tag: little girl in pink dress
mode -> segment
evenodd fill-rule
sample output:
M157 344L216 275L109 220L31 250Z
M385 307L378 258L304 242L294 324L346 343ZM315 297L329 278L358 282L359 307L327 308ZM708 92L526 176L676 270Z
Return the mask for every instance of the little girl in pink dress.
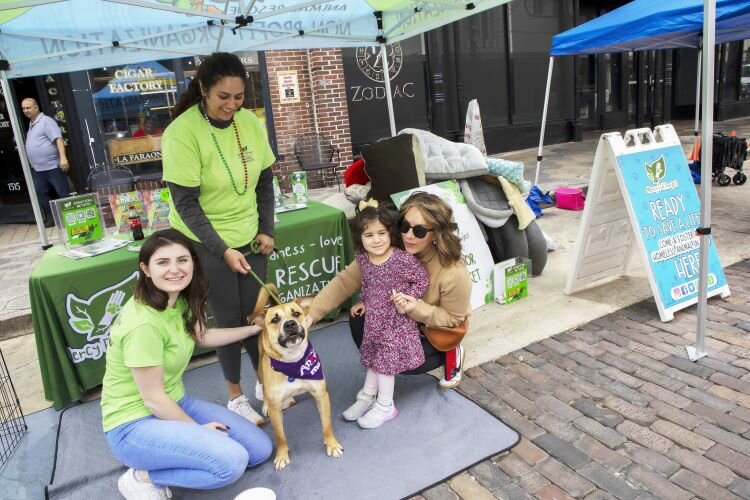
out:
M420 340L420 331L416 321L405 315L397 312L392 299L394 293L400 292L419 298L426 292L429 279L427 272L416 257L396 247L400 240L395 213L371 200L367 202L361 202L352 226L354 244L358 251L355 258L361 273L361 302L352 307L352 315L362 314L366 310L363 342L360 348L361 362L367 373L363 389L359 391L356 400L343 414L345 420L356 421L363 428L375 428L394 418L398 413L393 401L395 375L421 366L424 362L424 353Z

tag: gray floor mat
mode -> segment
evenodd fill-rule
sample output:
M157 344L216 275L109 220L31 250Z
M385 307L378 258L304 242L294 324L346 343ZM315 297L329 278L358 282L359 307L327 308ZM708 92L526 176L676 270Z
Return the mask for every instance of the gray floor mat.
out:
M175 498L195 498L230 499L245 489L261 485L273 489L279 500L302 498L336 498L381 499L401 498L418 492L486 458L514 445L519 438L518 434L471 401L453 391L439 391L433 377L426 375L397 377L395 401L400 413L396 419L375 430L362 430L354 423L345 422L340 415L353 400L365 377L346 323L340 323L313 333L313 342L322 360L331 398L334 430L345 451L343 459L328 458L322 446L320 424L314 402L309 396L301 397L297 405L284 412L285 427L291 450L291 463L284 471L276 472L271 461L249 470L233 485L210 493L173 488ZM116 479L125 470L110 453L102 433L98 400L66 410L61 420L58 453L54 482L48 488L49 497L56 499L102 498L103 492L116 492ZM217 363L188 372L185 376L188 392L193 396L225 404L225 391L220 368ZM244 376L246 389L252 388L253 374ZM246 370L252 370L246 357L243 361ZM271 435L271 426L268 422L263 428Z

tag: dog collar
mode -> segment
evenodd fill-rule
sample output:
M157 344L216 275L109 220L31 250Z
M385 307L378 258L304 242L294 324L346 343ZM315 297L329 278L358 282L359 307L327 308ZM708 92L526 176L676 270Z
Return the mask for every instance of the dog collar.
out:
M320 359L315 350L309 341L308 346L303 356L297 362L286 362L270 358L272 368L276 371L284 374L288 376L288 381L292 382L296 379L319 380L323 379L323 371Z

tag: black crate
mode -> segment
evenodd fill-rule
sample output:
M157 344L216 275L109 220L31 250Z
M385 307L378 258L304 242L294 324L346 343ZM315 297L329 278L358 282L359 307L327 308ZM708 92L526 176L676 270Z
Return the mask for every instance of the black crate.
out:
M21 407L1 350L0 351L0 470L8 462L12 454L19 444L23 436L28 429L22 412Z

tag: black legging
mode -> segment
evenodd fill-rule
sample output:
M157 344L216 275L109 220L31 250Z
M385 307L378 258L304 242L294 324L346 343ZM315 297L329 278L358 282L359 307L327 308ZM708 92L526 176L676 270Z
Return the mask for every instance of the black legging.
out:
M435 349L423 335L419 335L425 357L425 362L420 366L412 370L407 371L400 373L408 375L424 373L444 365L445 361L445 357L444 353ZM364 333L364 325L365 315L350 316L349 323L352 337L358 349L361 345Z
M219 258L211 254L203 244L195 243L195 248L204 270L209 279L209 293L207 301L215 326L219 328L231 328L247 325L246 317L252 312L257 300L260 285L251 274L243 275L232 270ZM256 373L259 359L258 338L254 336L242 341L216 348L218 357L225 379L235 384L240 382L241 362L241 347L244 345ZM266 256L259 254L248 254L246 259L255 273L261 277L266 277L267 261ZM251 244L237 249L244 254L251 251Z

